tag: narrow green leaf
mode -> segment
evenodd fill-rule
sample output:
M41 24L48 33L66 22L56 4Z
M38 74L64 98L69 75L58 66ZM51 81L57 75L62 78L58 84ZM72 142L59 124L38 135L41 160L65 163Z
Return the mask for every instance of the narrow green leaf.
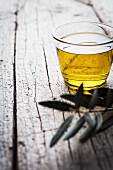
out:
M60 96L60 97L65 99L74 103L76 103L76 95L72 94L64 94Z
M106 108L111 107L111 106L113 103L113 89L108 89L106 100L105 105Z
M89 104L89 109L93 109L97 104L99 100L98 91L98 89L95 89L92 96L91 100Z
M84 116L82 116L75 124L70 127L66 134L64 138L64 140L67 140L75 135L83 125L85 121Z
M98 88L98 93L99 97L101 97L105 98L107 94L108 88ZM95 89L91 89L93 90L89 90L89 93L93 94L93 93Z
M81 100L81 106L88 108L89 108L89 104L91 100L92 96L93 95L83 95L82 99ZM96 105L99 106L104 107L105 106L105 102L103 98L98 98L97 103Z
M76 96L76 108L79 109L79 107L80 107L82 103L83 91L83 82L78 89L77 93L75 94Z
M84 117L85 119L89 125L89 126L93 127L95 124L95 115L94 117L93 113L88 112L86 113L85 113Z
M57 142L62 136L67 129L70 124L72 121L74 117L74 115L70 115L61 125L56 133L53 137L50 144L50 147L54 146Z
M101 112L98 112L96 117L97 119L97 124L95 132L96 132L101 128L103 121L103 117Z
M62 111L71 111L75 109L75 106L72 105L64 102L58 101L42 101L44 102L39 102L40 105L44 106L55 109Z
M81 99L81 106L88 108L89 108L89 105L92 95L87 95L85 93ZM76 103L77 98L76 95L70 94L69 94L65 94L60 96L65 99L74 103L75 105ZM105 99L103 98L99 98L98 101L97 106L99 106L104 107L105 105Z
M84 95L81 100L82 100L82 106L88 108L89 106L90 101L92 96L90 95Z
M99 133L107 129L113 125L113 117L111 117L105 121L102 125L100 129L98 130L98 134Z
M95 120L95 125L93 126L89 126L85 129L83 133L80 137L80 139L79 139L81 143L83 143L89 139L93 134L95 130L96 126L96 122Z
M86 95L84 94L80 100L81 106L86 107L90 106L89 105L90 99L91 99L91 95ZM78 99L79 98L75 95L71 94L63 94L65 95L61 95L61 97L74 103L75 105L76 103Z
M105 99L103 98L98 98L97 105L98 106L105 107Z
M75 95L79 97L83 95L83 82L79 87L76 94Z

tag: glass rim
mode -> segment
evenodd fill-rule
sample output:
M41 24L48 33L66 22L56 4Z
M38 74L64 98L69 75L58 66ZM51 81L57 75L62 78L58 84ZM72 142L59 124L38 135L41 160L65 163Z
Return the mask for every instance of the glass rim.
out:
M63 26L65 26L69 24L72 24L77 23L75 24L80 23L87 23L91 24L89 23L93 24L97 24L97 27L99 25L103 26L102 25L113 29L113 27L107 24L98 22L86 21L79 21L75 22L69 22L61 25L55 28L54 27L53 33L54 34L52 34L54 39L62 43L73 45L78 46L82 46L80 47L85 46L99 46L108 44L113 43L113 36L111 40L106 42L95 44L78 44L69 42L62 39L57 36L55 32L56 32L57 29ZM108 37L110 38L109 35Z

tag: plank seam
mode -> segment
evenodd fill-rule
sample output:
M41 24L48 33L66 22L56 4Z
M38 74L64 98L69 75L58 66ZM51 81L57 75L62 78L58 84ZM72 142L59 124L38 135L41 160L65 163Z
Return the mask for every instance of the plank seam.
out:
M100 169L100 170L104 170L103 169L100 162L98 158L98 156L95 149L94 144L92 138L91 141L90 139L91 143L95 156L97 163Z
M18 24L17 19L18 15L18 11L16 11L15 14L15 28L14 43L14 56L13 71L13 82L14 88L13 97L14 101L13 108L13 155L12 166L12 170L17 170L18 168L18 161L17 154L18 156L17 143L17 98L16 83L16 46L17 34Z
M49 75L47 62L45 50L43 45L43 52L45 60L46 71L47 73L48 81L48 85L51 92L53 98L53 92L52 92L50 80Z

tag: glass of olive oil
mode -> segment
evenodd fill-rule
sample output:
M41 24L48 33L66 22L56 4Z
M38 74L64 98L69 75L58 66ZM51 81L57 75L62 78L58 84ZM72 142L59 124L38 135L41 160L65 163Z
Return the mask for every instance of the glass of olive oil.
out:
M110 71L111 65L112 65L113 51L113 27L101 23L91 22L71 22L73 23L68 23L60 26L55 29L53 33L53 36L57 50L58 57L61 70L64 80L65 84L68 86L69 90L71 93L75 93L75 92L82 82L83 84L84 90L88 90L103 86L104 85Z

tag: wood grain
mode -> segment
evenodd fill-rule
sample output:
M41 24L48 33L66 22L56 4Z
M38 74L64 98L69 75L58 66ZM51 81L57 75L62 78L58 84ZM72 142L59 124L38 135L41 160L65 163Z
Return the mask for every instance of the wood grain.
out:
M12 4L10 0L8 3L9 4L4 5L4 1L1 1L0 12L0 170L8 170L12 169L12 165L13 151L15 146L13 146L13 138L14 136L13 131L14 127L13 120L13 116L14 98L13 96L14 92L14 82L13 78L14 62L14 38L15 20L15 16L13 15L14 9ZM9 5L9 9L8 7Z
M112 13L112 0L108 0L107 5L105 0L93 0L33 0L7 1L6 5L3 0L2 1L0 9L0 43L1 47L0 56L0 66L1 70L0 77L0 107L1 111L0 116L0 170L48 170L103 170L109 170L113 169L113 163L112 159L113 153L113 127L94 137L83 145L79 143L79 139L80 133L69 141L65 142L61 139L55 147L51 148L49 147L51 139L57 129L70 113L57 111L43 107L38 104L40 101L53 99L54 98L59 98L60 95L69 91L64 84L60 70L55 47L52 36L53 28L64 23L74 21L95 21L104 22L113 26L113 19L109 12ZM113 88L113 70L112 68L107 81L106 86ZM75 122L78 118L78 115L76 115Z

